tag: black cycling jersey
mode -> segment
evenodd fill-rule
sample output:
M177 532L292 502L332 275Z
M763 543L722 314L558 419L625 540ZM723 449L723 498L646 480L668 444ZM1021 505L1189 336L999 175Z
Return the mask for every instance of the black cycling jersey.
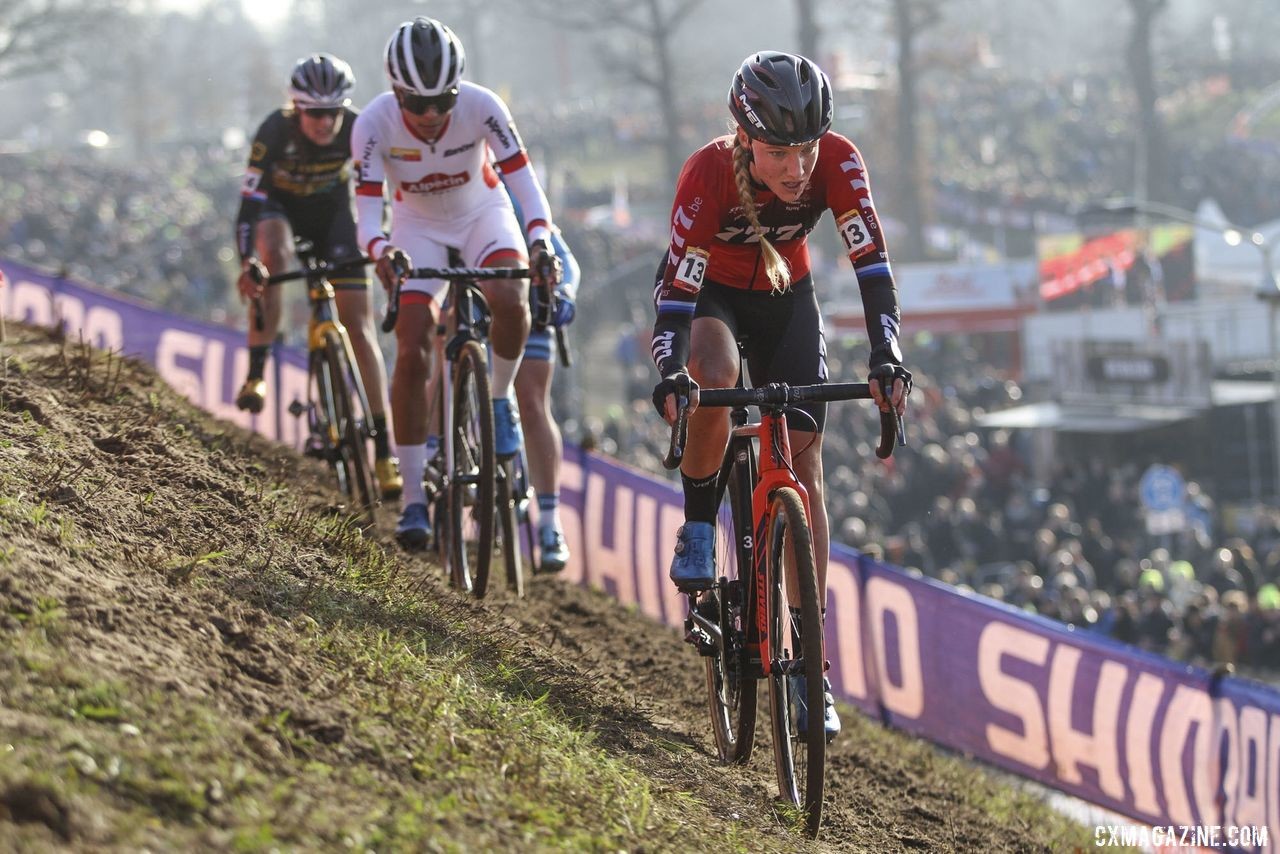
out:
M268 211L283 209L290 222L325 220L340 212L350 218L351 132L357 112L345 107L341 127L330 144L318 147L299 130L297 117L280 110L271 113L256 132L241 194L241 204L237 222L237 245L242 259L254 253L254 224Z

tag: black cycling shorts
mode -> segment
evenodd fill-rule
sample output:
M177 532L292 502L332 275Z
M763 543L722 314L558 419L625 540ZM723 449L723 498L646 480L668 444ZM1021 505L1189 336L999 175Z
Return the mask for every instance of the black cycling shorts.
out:
M295 241L306 241L312 244L311 253L334 264L356 258L361 255L354 218L349 201L322 204L319 197L307 197L306 201L295 205L286 205L274 199L269 199L264 204L258 219L285 218L290 225ZM359 290L369 288L369 278L366 269L358 268L329 278L335 290Z
M750 382L754 387L774 382L803 385L828 382L823 325L811 276L807 275L782 294L775 295L767 291L750 291L707 281L699 293L694 318L715 317L725 323L745 354ZM788 426L795 430L822 432L825 422L826 402L805 402L795 407L809 414L814 421L792 411L786 414Z

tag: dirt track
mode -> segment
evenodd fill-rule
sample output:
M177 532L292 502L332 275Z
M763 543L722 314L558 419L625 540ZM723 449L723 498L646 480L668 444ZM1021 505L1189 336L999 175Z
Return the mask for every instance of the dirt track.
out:
M316 739L336 738L351 728L333 699L331 678L289 644L277 625L305 606L297 591L262 588L249 557L268 532L254 503L273 479L286 479L308 505L322 510L335 500L319 467L177 402L146 367L117 360L115 368L82 364L77 350L32 331L19 331L25 371L11 367L0 381L0 410L7 443L0 447L0 494L34 494L74 526L50 530L39 520L9 544L8 565L0 564L0 633L39 611L42 596L64 601L68 640L96 660L95 666L185 697L218 697L214 713L240 720L251 739L255 722L281 708L310 710L301 720ZM716 763L703 699L703 664L673 631L618 605L602 594L541 577L532 583L527 601L512 601L500 588L484 603L458 603L460 616L481 626L507 625L551 689L550 702L595 733L607 749L644 771L658 791L691 792L717 815L760 835L762 847L811 848L773 817L774 780L764 714L756 757L748 768L725 768ZM845 731L832 748L825 826L818 850L1062 850L1061 828L1031 827L1019 812L991 809L1006 799L985 776L845 712ZM7 819L78 825L68 838L92 847L93 805L30 802L13 790L0 793L0 848ZM424 596L451 597L436 568L421 556L404 557L403 579L414 579ZM272 554L265 559L288 568L304 587L310 575L331 571L321 543L313 554ZM52 732L41 720L0 703L0 729L38 739ZM40 458L28 450L35 435L57 437L55 458ZM220 562L216 584L186 583ZM383 511L381 540L390 551L390 512ZM74 547L73 538L110 547Z

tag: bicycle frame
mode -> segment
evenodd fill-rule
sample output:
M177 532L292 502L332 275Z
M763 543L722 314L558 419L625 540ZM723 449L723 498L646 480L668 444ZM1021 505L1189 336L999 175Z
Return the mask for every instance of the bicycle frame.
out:
M753 625L756 634L747 638L748 646L758 650L761 674L768 677L774 665L769 656L770 630L768 623L766 563L767 547L766 529L769 507L775 492L782 487L792 487L800 495L807 520L812 518L809 494L793 472L789 433L782 410L764 407L760 422L735 426L731 433L731 447L734 440L757 440L759 445L757 460L757 479L752 492L752 543L748 599L755 611Z
M337 316L335 292L328 278L329 273L364 266L369 260L364 258L331 265L319 259L308 251L307 244L298 247L298 257L303 269L271 275L264 284L271 286L301 278L306 280L310 316L308 321L307 342L309 354L314 354L323 350L326 332L333 331L342 342L346 358L352 369L351 374L356 402L359 406L363 430L367 438L372 438L374 433L371 422L371 410L363 379L346 329ZM315 402L308 386L308 403L312 412ZM256 322L261 323L262 310L259 304L256 309Z
M354 382L354 390L365 427L365 432L372 436L370 403L346 328L337 317L334 289L324 273L311 269L307 274L308 297L311 308L311 315L308 327L308 349L312 353L323 349L325 334L329 331L334 331L342 342L348 363L352 366L352 378Z

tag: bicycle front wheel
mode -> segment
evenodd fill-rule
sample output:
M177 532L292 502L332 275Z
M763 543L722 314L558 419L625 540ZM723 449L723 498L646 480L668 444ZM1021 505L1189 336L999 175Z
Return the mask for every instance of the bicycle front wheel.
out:
M344 341L335 331L325 333L324 359L331 379L333 423L338 441L333 466L340 471L339 480L366 524L372 524L374 509L379 499L368 455L368 447L365 424L357 416L352 396L356 380Z
M750 661L747 634L751 619L751 566L753 537L751 498L755 475L754 450L751 442L735 442L729 448L727 474L721 476L726 486L717 523L717 569L721 578L715 590L705 595L695 607L704 616L715 621L720 631L720 640L705 660L708 703L719 760L744 764L750 760L754 744L757 703L757 669Z
M823 801L826 741L824 723L824 644L811 533L800 496L793 488L783 487L773 494L766 526L766 556L770 709L777 775L781 797L803 810L807 832L815 838L820 827ZM794 585L787 585L785 563L794 556ZM798 626L793 619L796 610L800 620ZM788 599L788 589L792 590L795 600ZM798 689L803 676L803 696ZM806 718L802 732L800 717Z
M453 437L453 452L448 515L450 530L450 561L451 577L456 587L482 598L487 591L489 573L494 547L495 463L493 410L485 351L478 342L468 341L459 352L454 370L452 425ZM474 563L467 543L475 543Z

